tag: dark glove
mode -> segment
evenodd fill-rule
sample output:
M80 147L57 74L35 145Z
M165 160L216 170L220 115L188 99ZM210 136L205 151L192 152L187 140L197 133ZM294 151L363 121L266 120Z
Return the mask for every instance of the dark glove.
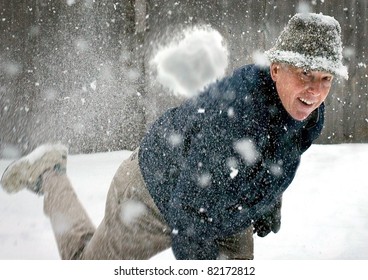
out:
M179 260L207 260L216 259L218 255L218 245L212 240L208 240L205 238L192 238L184 236L176 235L178 236L173 236L172 241L172 248L175 258Z
M271 207L270 211L262 215L259 219L255 221L253 225L254 227L254 233L258 233L256 234L261 237L265 237L267 235L272 231L272 232L277 233L279 230L281 226L281 211L282 197L280 197L279 199L278 197L276 204L272 207Z

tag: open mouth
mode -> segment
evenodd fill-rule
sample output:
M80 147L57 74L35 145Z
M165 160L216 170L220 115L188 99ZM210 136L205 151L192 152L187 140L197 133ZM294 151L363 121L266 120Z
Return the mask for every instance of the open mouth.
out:
M297 98L304 104L310 106L315 105L313 104L316 102L312 101L302 98Z

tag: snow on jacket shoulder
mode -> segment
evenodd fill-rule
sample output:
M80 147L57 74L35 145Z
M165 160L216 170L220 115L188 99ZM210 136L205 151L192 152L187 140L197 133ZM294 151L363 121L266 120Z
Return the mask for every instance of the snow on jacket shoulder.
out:
M323 124L324 105L320 106L308 119L302 122L293 120L283 108L276 91L268 69L261 69L253 65L249 65L235 71L232 75L208 87L201 95L184 103L180 106L169 110L153 124L140 145L139 162L143 177L154 200L172 230L172 248L177 259L215 259L218 252L216 239L226 237L245 229L271 206L290 184L294 177L302 154L320 134Z

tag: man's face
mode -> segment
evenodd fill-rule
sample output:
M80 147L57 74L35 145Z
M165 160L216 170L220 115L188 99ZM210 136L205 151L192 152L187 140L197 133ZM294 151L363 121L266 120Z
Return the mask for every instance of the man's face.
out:
M315 109L319 107L326 98L332 85L333 75L327 72L319 71L312 71L306 70L282 63L273 63L270 69L272 78L276 84L276 88L280 99L284 107L291 117L299 121L306 119Z

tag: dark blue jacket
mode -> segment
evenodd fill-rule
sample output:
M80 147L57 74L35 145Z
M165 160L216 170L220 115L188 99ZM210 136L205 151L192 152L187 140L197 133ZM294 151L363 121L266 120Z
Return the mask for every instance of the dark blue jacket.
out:
M292 181L300 161L300 156L320 134L323 124L324 105L320 106L307 120L300 122L291 118L282 106L268 69L262 69L253 65L249 65L235 71L232 75L210 86L196 98L188 100L180 106L169 110L153 124L140 145L139 162L144 179L155 202L172 230L172 248L177 259L215 259L218 253L217 239L224 238L244 230L255 220L270 209Z

